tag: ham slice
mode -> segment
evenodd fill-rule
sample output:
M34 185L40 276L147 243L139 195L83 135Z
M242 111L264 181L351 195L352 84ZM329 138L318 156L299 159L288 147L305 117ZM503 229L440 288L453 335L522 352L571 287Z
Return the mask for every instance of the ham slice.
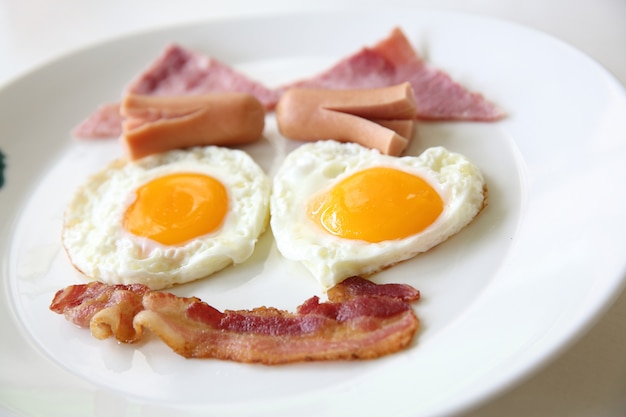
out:
M401 29L395 27L389 35L371 47L366 47L343 59L327 70L315 76L282 86L280 90L285 91L293 87L331 89L360 89L379 88L409 82L414 88L418 119L434 120L496 121L505 116L504 112L478 93L470 91L455 81L446 73L426 63L417 53Z
M278 99L277 93L222 62L212 57L173 44L166 48L160 57L132 82L128 88L128 92L141 95L181 95L232 92L248 93L254 96L262 103L272 107Z
M128 94L163 96L173 96L231 92L246 93L256 97L266 108L273 108L278 99L278 92L265 86L222 62L212 57L182 47L176 44L172 44L165 48L161 55L130 83L123 95ZM122 134L122 117L120 113L120 103L110 103L100 108L75 128L72 134L79 138L88 139L118 137Z
M230 92L248 93L254 96L269 110L273 110L282 94L291 87L330 89L366 89L386 87L408 82L413 86L417 107L417 118L427 120L496 121L505 116L504 112L477 92L470 91L455 81L446 73L425 62L415 50L401 29L395 27L389 35L371 47L365 47L338 62L326 71L311 77L286 84L274 90L252 79L215 58L172 44L143 72L131 82L124 94L170 96ZM122 117L119 113L119 103L110 103L100 108L74 129L73 134L79 138L94 138L117 137L122 134Z
M409 303L420 298L419 292L410 286L402 284L377 285L362 278L347 278L328 292L329 301L322 303L316 295L305 301L294 313L269 307L262 307L249 310L226 310L222 312L195 297L178 297L171 293L152 291L143 286L108 285L97 283L70 286L57 293L50 308L81 327L89 327L101 332L93 335L101 339L108 332L122 342L132 342L140 340L145 328L158 335L174 352L188 358L213 358L249 363L261 363L269 365L318 360L333 360L370 359L396 352L409 346L419 327L419 321ZM103 316L103 310L110 323L99 322L97 327L92 321ZM141 299L141 307L137 307L137 299Z

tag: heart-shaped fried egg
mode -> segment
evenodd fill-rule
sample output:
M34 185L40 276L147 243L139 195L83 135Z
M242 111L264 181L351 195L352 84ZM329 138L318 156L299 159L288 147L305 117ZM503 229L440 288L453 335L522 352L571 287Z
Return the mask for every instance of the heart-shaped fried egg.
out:
M486 186L480 170L465 157L441 147L429 148L419 156L392 157L353 143L344 143L328 140L302 145L287 156L275 176L270 201L270 223L278 249L285 258L302 262L326 290L349 276L365 276L424 252L444 241L470 223L486 204Z

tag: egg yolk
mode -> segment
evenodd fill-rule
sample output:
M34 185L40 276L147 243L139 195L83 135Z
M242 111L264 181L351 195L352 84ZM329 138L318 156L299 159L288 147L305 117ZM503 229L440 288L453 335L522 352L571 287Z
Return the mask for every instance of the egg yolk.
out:
M124 227L130 232L136 235L149 238L166 245L173 245L180 244L199 236L213 232L221 226L228 211L228 195L223 183L207 175L192 173L178 173L157 178L141 186L137 191L135 200L126 211L124 221Z
M439 194L422 178L400 170L386 167L376 167L360 171L342 180L329 191L312 199L308 206L309 215L326 230L333 235L348 239L358 239L373 243L389 240L402 239L422 231L434 222L443 210L443 201Z

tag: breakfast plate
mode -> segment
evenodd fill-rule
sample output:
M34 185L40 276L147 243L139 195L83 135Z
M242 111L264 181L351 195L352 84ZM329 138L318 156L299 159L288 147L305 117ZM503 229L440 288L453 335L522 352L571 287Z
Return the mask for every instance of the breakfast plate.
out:
M588 328L618 294L624 283L626 236L620 227L626 204L622 191L626 178L626 96L622 87L606 71L582 53L542 33L502 21L472 15L423 10L375 13L340 12L214 20L152 30L105 42L64 56L7 84L0 91L0 150L4 156L0 196L0 253L3 290L0 317L4 341L0 348L3 406L22 415L37 415L40 409L56 409L63 416L106 415L197 415L242 416L341 415L446 416L470 408L537 369ZM394 26L400 26L428 61L471 89L482 93L507 111L507 118L495 123L421 122L408 154L418 154L429 146L442 145L467 156L482 169L489 188L489 205L472 224L439 247L371 277L378 282L405 282L421 290L422 299L414 305L422 326L410 348L376 360L267 366L181 358L152 336L134 346L98 340L47 309L57 289L85 281L70 264L60 242L63 213L68 200L87 177L122 154L116 140L78 141L69 136L71 128L103 102L118 100L122 88L171 41L208 54L271 86L313 74L351 53L384 37ZM262 236L251 259L208 278L171 289L179 296L197 296L219 309L246 309L266 305L291 310L311 296L324 294L304 268L280 257L269 230ZM243 147L271 177L286 154L297 145L281 137L272 115L268 116L263 140Z

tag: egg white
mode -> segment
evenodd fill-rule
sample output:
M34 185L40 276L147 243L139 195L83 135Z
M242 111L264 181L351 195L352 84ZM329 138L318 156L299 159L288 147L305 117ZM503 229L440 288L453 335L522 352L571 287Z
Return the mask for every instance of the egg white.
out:
M325 290L353 275L366 276L426 251L444 241L470 223L486 204L486 185L482 174L478 168L462 155L450 152L443 147L431 147L418 156L393 157L381 154L377 151L352 143L341 143L331 140L303 144L287 156L274 177L270 202L270 224L279 251L285 258L301 262L320 283ZM326 232L307 215L307 205L314 194L331 189L336 183L357 172L375 166L383 166L399 169L419 176L432 186L442 197L444 204L443 211L434 223L421 232L405 238L374 243L338 237ZM372 219L373 223L385 219Z
M90 178L78 191L68 205L65 213L62 243L72 264L89 278L113 284L142 283L156 290L203 278L232 264L244 262L253 252L256 242L268 225L270 184L268 177L249 155L239 150L210 146L168 152L149 156L134 162L118 160ZM123 228L124 213L135 198L135 192L142 185L161 176L183 172L202 173L218 179L228 189L229 209L223 224L218 230L177 245L168 246L147 238L134 235Z

